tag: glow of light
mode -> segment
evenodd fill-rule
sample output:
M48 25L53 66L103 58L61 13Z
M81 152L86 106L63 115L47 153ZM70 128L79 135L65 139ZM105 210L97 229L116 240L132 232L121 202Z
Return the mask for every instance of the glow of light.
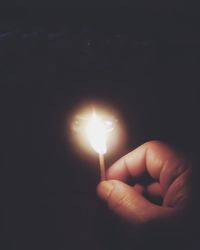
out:
M106 137L107 131L105 123L99 116L98 117L94 111L89 118L86 127L86 135L88 139L90 144L95 151L100 154L105 154L107 150L106 143Z

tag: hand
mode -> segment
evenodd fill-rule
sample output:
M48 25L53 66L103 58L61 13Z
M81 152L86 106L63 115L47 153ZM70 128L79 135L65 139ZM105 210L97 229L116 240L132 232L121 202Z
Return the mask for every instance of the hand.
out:
M122 218L128 221L132 224L142 225L148 222L171 218L180 213L187 207L187 203L189 199L189 193L190 185L189 181L190 165L183 156L163 143L156 141L150 141L137 148L120 159L110 167L107 173L107 180L100 183L97 188L97 193L108 205L112 210ZM154 179L152 183L146 186L142 185L139 181L142 175L147 174ZM159 206L146 197L156 198L161 197L163 203ZM135 181L135 185L131 186L126 183L131 176Z

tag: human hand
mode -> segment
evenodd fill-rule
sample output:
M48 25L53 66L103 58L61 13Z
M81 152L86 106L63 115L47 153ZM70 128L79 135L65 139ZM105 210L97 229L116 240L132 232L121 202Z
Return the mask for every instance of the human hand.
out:
M190 163L180 154L165 144L157 141L151 141L146 143L124 156L111 166L107 172L107 180L100 183L97 188L97 192L100 198L102 198L115 213L132 224L141 225L154 221L171 218L179 214L187 207L187 203L189 199L190 181L189 183L190 167ZM140 177L145 174L147 174L154 179L152 183L145 186L140 184ZM154 198L158 197L162 197L162 204L158 205L154 203L146 197L150 197ZM131 177L136 181L134 186L129 185L125 182Z

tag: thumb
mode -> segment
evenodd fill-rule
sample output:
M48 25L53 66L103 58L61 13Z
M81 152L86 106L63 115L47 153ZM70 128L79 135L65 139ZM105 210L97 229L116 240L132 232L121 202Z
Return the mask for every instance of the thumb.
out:
M147 200L141 195L132 187L120 181L116 180L110 180L106 181L103 181L98 185L97 190L99 197L103 199L114 212L124 219L132 223L137 224L142 224L150 221L164 216L164 217L170 213L170 208L166 208L155 205L151 203Z

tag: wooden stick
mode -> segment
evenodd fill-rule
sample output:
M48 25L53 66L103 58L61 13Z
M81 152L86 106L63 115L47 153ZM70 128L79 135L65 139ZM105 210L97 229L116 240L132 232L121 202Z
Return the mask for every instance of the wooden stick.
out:
M105 169L105 163L104 154L99 154L99 159L100 169L101 181L102 181L106 180Z

